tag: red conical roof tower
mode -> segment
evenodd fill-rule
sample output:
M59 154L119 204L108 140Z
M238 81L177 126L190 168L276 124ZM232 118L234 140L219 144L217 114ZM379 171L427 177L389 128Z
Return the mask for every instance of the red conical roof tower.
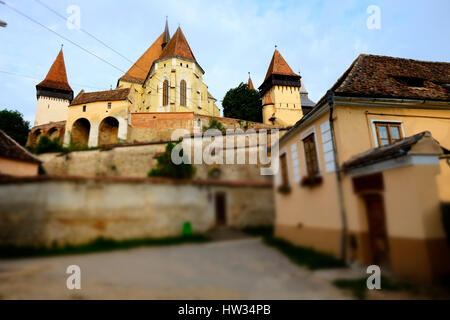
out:
M63 53L62 48L52 65L48 73L43 81L36 85L37 92L37 96L48 96L57 98L61 98L71 100L73 99L73 91L68 82Z

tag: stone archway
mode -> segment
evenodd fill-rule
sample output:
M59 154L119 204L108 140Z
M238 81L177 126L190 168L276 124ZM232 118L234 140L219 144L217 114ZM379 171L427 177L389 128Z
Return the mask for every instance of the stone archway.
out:
M91 127L90 123L87 119L83 118L80 118L75 121L72 126L71 135L71 143L76 146L86 146L88 145L90 129Z
M33 146L34 146L38 143L42 133L43 132L39 129L38 129L31 133L30 145Z
M47 135L51 140L58 139L59 141L60 136L59 131L57 127L53 127L48 130Z
M118 139L118 134L119 122L116 118L112 117L107 117L102 120L99 127L98 142L98 146L117 143Z

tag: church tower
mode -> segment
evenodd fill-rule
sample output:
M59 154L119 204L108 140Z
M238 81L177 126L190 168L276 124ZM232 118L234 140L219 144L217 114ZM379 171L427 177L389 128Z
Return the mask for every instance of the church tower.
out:
M275 50L263 83L259 88L260 93L263 105L263 122L267 124L272 124L287 127L294 124L303 117L300 94L301 81L301 77L293 72L278 50Z
M68 107L73 98L73 91L68 82L62 48L52 65L45 79L36 86L37 96L37 109L34 124L36 126L53 122L66 121L68 112Z

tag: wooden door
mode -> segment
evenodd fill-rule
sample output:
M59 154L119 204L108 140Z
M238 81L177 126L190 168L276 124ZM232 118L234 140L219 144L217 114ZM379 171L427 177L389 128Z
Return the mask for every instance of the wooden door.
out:
M379 194L372 194L364 196L367 212L370 245L372 253L372 263L379 265L384 265L389 264L389 251L384 206L383 196Z
M226 225L226 198L224 193L216 193L215 196L215 200L216 220L216 224L219 225Z

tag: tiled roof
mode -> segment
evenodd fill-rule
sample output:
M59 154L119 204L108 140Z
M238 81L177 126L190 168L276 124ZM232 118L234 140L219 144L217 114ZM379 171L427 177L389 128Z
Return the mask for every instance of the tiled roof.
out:
M184 58L191 60L196 61L192 51L180 27L178 28L162 52L159 58L164 58L174 56Z
M433 139L429 131L425 131L415 135L405 138L392 144L371 149L367 151L352 157L347 161L343 165L343 169L348 170L357 168L369 165L380 162L386 160L397 158L405 155L409 153L414 146L424 139L430 139L434 144L438 145L440 144L435 140ZM440 150L443 148L439 146Z
M118 80L140 83L142 84L145 80L150 69L154 61L161 55L162 51L162 45L167 32L163 32L158 38L147 50L125 74Z
M29 162L40 163L41 161L35 157L29 152L10 137L4 132L4 131L0 130L0 157L18 160Z
M40 87L56 89L67 91L73 91L68 83L63 53L62 48L52 65L45 79L35 87Z
M450 101L450 63L442 62L432 62L382 56L361 54L353 63L340 79L336 82L332 88L336 95L346 96L396 98L427 100Z
M70 105L77 105L84 104L92 102L107 101L111 101L126 100L130 91L129 87L124 89L119 89L102 91L92 92L85 92L82 90L75 98Z
M281 55L279 51L275 50L270 64L266 74L265 80L267 80L272 74L283 75L287 75L298 76L298 75L294 73L290 67Z
M251 78L249 77L248 81L248 85L249 89L255 90L253 83Z

